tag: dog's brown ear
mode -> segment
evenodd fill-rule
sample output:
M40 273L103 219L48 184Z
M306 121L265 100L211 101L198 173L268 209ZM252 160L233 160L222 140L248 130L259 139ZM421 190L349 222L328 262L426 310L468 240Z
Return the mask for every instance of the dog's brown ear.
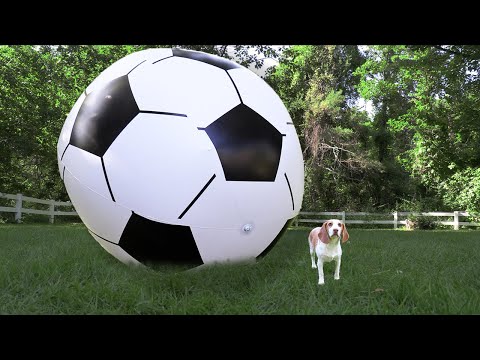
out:
M328 244L330 241L330 239L328 235L327 224L329 222L325 222L322 226L320 230L319 237L322 242L326 244Z
M344 243L349 239L349 235L346 227L343 223L341 224L342 228L342 243Z

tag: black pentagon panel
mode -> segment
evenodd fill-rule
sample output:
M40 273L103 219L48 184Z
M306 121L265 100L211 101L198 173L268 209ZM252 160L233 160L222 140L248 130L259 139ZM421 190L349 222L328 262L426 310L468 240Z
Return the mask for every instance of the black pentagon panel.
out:
M288 228L293 221L293 218L288 220L287 221L280 231L278 235L275 238L261 254L256 257L257 260L266 256L270 251L276 244L280 238L281 238Z
M70 142L73 145L98 156L103 156L109 147L121 132L133 119L139 113L139 109L133 96L127 76L122 76L111 81L104 87L94 91L87 96L81 106L73 127Z
M220 68L226 70L228 70L236 68L240 68L241 66L230 60L214 55L201 52L185 50L181 49L172 49L173 56L180 57L188 58L194 60L206 63Z
M126 226L119 241L119 245L130 255L140 262L146 264L151 263L155 264L180 263L196 266L203 264L202 260L197 247L192 233L189 227L177 225L171 225L153 221L133 213Z
M227 181L274 181L277 173L282 147L282 136L280 132L260 115L244 104L240 104L209 125L205 130L213 143L220 159L224 172Z

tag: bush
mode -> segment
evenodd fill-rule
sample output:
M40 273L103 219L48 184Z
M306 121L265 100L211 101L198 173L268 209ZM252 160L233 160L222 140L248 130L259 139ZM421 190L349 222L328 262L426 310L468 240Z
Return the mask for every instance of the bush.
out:
M418 229L423 230L432 230L436 228L435 219L434 217L424 216L422 216L417 219Z
M475 169L469 168L463 170L456 173L447 180L440 184L440 190L442 193L445 204L455 209L468 211L469 213L476 214L480 213L480 167Z
M436 228L436 226L435 221L436 221L435 217L427 216L421 216L411 215L406 219L410 222L413 229L426 230L432 230Z

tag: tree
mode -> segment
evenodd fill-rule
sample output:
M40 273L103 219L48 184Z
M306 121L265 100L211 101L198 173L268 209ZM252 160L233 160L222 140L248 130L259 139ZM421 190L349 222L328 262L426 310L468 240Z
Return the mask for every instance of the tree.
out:
M299 132L304 153L306 178L305 185L304 208L312 210L324 209L335 210L364 210L385 205L381 194L390 194L390 191L379 192L375 185L388 185L377 180L386 169L370 150L374 144L376 130L365 112L358 110L355 106L358 95L355 87L359 80L354 71L364 60L357 46L295 46L284 52L280 65L268 80L277 91L286 105Z
M480 80L479 75L480 47L459 45L451 46L442 45L422 46L372 46L367 53L367 61L355 72L363 78L358 89L363 97L373 100L384 121L386 134L394 139L391 143L393 149L396 145L396 159L417 183L416 191L412 195L412 200L417 201L430 197L430 204L444 205L437 199L442 199L453 208L466 205L459 202L455 205L450 192L455 186L446 185L463 174L469 174L463 178L472 180L478 174L467 169L477 169L480 162L480 124L479 120L480 104ZM473 205L477 196L472 193L469 202L472 209L480 210L479 205Z

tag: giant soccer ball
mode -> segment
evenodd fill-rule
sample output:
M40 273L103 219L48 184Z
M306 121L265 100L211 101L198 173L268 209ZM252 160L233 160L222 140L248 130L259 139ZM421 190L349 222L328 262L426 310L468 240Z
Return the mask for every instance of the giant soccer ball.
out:
M274 245L301 208L304 185L304 171L302 153L297 134L287 110L275 92L257 75L232 61L205 53L178 49L149 49L131 54L112 64L93 81L75 103L64 124L57 146L59 170L72 203L89 232L104 249L122 262L149 265L161 263L180 263L194 266L219 262L234 262L264 256Z

